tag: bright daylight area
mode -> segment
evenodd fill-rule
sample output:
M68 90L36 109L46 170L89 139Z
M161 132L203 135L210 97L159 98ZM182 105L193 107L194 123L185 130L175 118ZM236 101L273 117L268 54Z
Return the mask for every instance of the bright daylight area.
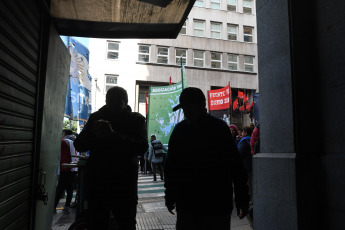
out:
M176 39L102 39L62 36L61 38L71 54L71 61L63 129L71 129L76 136L83 128L91 113L100 110L105 104L107 91L114 86L124 87L128 94L128 104L134 112L138 112L146 118L147 132L148 137L154 134L167 150L170 136L176 124L184 119L183 109L175 112L171 110L179 103L179 99L182 89L189 87L198 87L206 96L208 113L226 122L228 126L234 129L236 142L240 142L243 129L249 127L252 131L259 121L258 63L257 52L255 1L251 0L233 0L223 1L209 0L201 1L197 0L182 27ZM139 200L137 219L137 229L169 228L174 229L176 216L171 215L165 207L164 198L164 181L153 182L152 167L150 163L148 152L138 157L139 165L138 194ZM52 225L57 229L63 225L68 225L74 220L75 204L70 204L71 208L65 206L66 199L61 199ZM232 229L251 229L251 218L240 220L233 211L232 222ZM76 202L77 186L75 185L72 201ZM152 217L154 222L148 222Z

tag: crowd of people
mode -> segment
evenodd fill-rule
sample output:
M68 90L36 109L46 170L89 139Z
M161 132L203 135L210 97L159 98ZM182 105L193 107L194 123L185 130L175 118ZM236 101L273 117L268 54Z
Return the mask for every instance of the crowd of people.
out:
M229 230L234 197L237 214L241 219L248 215L249 210L252 199L252 157L258 150L259 127L248 126L240 130L234 125L229 126L222 120L208 114L206 108L206 97L200 89L191 87L184 89L180 96L178 105L172 111L182 109L186 119L176 125L170 137L168 149L152 134L148 144L145 118L138 113L132 112L128 104L128 96L126 90L120 87L113 87L106 93L106 105L91 115L82 132L70 142L69 133L64 132L61 148L61 164L72 159L63 157L63 152L70 153L90 151L90 155L86 167L86 188L88 196L89 224L89 229L108 229L110 213L112 214L118 229L135 230L136 222L138 166L141 172L151 172L155 183L157 179L157 169L165 187L165 204L169 212L177 215L176 229L180 230L189 229L208 229ZM56 195L56 206L63 189L67 191L66 207L70 206L70 180L62 176L66 174L73 175L72 171L61 168L59 182Z

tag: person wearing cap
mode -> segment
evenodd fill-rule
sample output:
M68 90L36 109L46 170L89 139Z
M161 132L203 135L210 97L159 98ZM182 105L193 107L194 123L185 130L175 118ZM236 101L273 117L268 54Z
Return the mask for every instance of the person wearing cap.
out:
M235 194L235 200L238 216L242 219L248 214L249 198L247 182L247 174L245 170L229 128L225 122L208 114L206 110L206 99L201 89L190 87L183 90L180 96L178 105L173 108L173 112L181 108L186 119L176 125L170 137L168 153L165 166L165 204L169 212L174 213L173 211L176 207L177 216L176 229L181 230L205 229L230 230L231 213L233 208L233 190Z
M138 166L138 155L144 154L148 150L147 133L145 119L141 114L132 112L128 104L128 96L125 89L116 86L109 89L106 95L106 105L90 115L86 125L73 143L77 151L82 152L90 150L90 155L86 167L86 188L88 200L88 229L95 230L108 229L110 220L109 221L111 211L119 229L136 230L136 217L138 198L137 194Z

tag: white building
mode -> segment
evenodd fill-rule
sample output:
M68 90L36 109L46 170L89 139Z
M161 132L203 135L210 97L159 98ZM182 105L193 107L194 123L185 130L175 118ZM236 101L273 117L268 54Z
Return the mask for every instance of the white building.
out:
M90 39L89 43L90 57L90 73L93 78L92 99L93 112L105 104L105 95L108 88L117 85L126 89L129 97L129 104L133 110L145 114L145 103L144 96L149 86L168 85L170 75L174 84L182 79L179 59L182 55L186 70L189 86L198 87L207 95L208 90L224 87L230 82L233 90L233 97L237 96L237 89L246 90L250 96L250 102L252 98L252 92L258 91L257 56L257 46L255 4L255 0L197 0L186 21L177 39ZM243 115L239 112L232 112L232 118L231 122L237 124L241 127L250 123L248 114Z

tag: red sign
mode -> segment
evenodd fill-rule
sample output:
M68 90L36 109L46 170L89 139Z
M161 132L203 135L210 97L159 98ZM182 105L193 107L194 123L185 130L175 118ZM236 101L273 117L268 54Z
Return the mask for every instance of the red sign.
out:
M225 87L220 89L208 91L209 106L209 110L219 110L228 109L231 104L230 99L230 87L229 85Z

